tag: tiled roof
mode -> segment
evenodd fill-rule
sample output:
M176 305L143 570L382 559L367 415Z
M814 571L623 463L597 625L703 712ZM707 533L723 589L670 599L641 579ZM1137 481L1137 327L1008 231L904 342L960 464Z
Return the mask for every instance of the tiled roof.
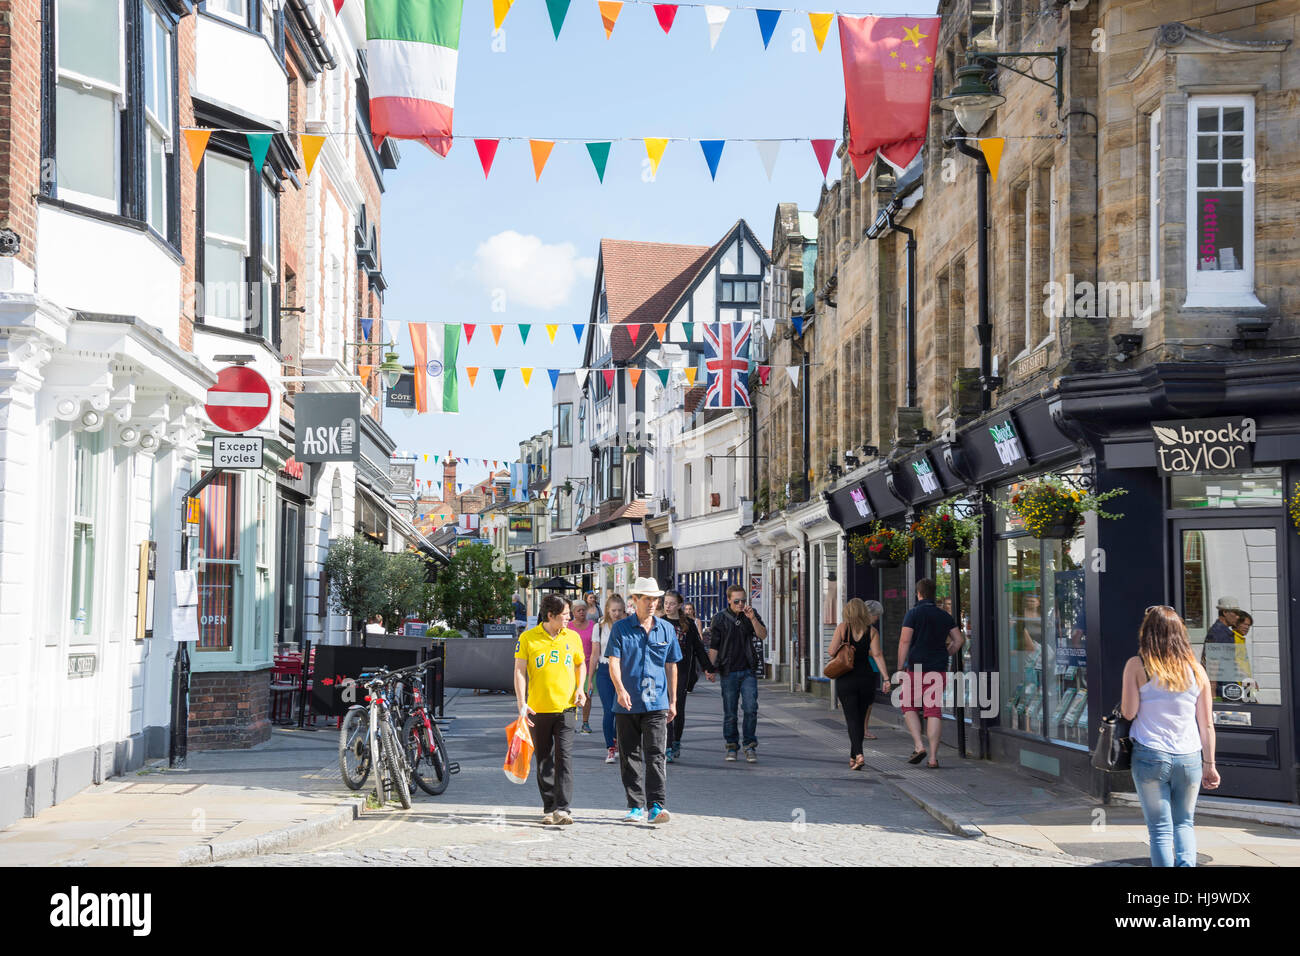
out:
M703 401L707 388L705 385L699 385L689 388L684 397L684 409L687 414L694 412L700 405Z
M615 500L604 504L590 517L581 523L577 531L583 532L624 519L635 521L644 518L647 513L645 501L639 500L627 504L623 504Z
M606 239L601 240L601 258L609 322L617 324L631 322L663 322L667 312L713 251L714 247ZM613 336L612 345L615 361L627 361L653 336L653 329L641 327L635 346L626 330Z

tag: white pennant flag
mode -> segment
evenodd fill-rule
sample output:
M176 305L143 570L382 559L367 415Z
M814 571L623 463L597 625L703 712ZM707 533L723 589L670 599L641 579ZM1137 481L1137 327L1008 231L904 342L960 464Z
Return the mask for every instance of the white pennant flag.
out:
M787 366L787 371L794 387L798 388L799 366L795 365Z
M708 25L710 40L710 50L714 49L730 12L729 8L715 5L705 5L706 20Z
M578 388L582 388L586 381L590 370L586 368L579 368L574 370L575 380Z
M395 324L392 320L382 320L383 331L385 342L395 342L396 333Z
M762 324L766 338L770 340L773 336L776 322L773 318L763 319Z
M754 143L766 172L767 180L771 181L781 144L781 140L758 140Z

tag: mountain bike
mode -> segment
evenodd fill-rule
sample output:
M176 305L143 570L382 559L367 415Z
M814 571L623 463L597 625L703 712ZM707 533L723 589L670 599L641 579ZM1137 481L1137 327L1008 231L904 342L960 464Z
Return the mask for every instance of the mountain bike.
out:
M403 677L403 672L382 670L364 676L365 705L353 705L347 713L340 731L339 753L341 774L346 785L357 791L363 786L371 770L375 770L376 794L381 805L386 802L389 793L394 793L405 810L411 807L409 783L411 770L405 749L398 745L398 735L389 698L389 688Z
M409 707L404 708L406 716L402 724L401 740L407 752L407 762L411 766L414 780L419 787L431 796L439 795L446 790L450 775L458 771L459 766L448 761L446 747L437 724L431 717L424 698L423 683L418 672L411 677L410 688L412 701ZM431 661L421 667L433 665Z

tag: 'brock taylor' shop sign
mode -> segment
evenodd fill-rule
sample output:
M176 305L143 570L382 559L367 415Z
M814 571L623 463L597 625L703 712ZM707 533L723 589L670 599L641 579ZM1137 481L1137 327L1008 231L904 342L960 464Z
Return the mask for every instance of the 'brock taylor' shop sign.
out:
M1256 439L1256 423L1254 418L1223 418L1156 422L1152 424L1158 471L1162 476L1177 476L1199 474L1216 474L1253 468L1253 452Z

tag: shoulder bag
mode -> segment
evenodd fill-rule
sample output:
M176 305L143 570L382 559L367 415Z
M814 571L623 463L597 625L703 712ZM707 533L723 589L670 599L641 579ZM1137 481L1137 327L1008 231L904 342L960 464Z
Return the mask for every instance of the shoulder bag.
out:
M1123 716L1120 706L1117 704L1111 713L1101 719L1097 743L1092 756L1092 766L1096 769L1110 773L1127 771L1131 768L1132 752L1131 727L1132 722Z
M825 667L823 673L825 677L833 679L849 673L854 669L855 659L855 651L851 639L851 632L846 627L846 636L841 646Z

